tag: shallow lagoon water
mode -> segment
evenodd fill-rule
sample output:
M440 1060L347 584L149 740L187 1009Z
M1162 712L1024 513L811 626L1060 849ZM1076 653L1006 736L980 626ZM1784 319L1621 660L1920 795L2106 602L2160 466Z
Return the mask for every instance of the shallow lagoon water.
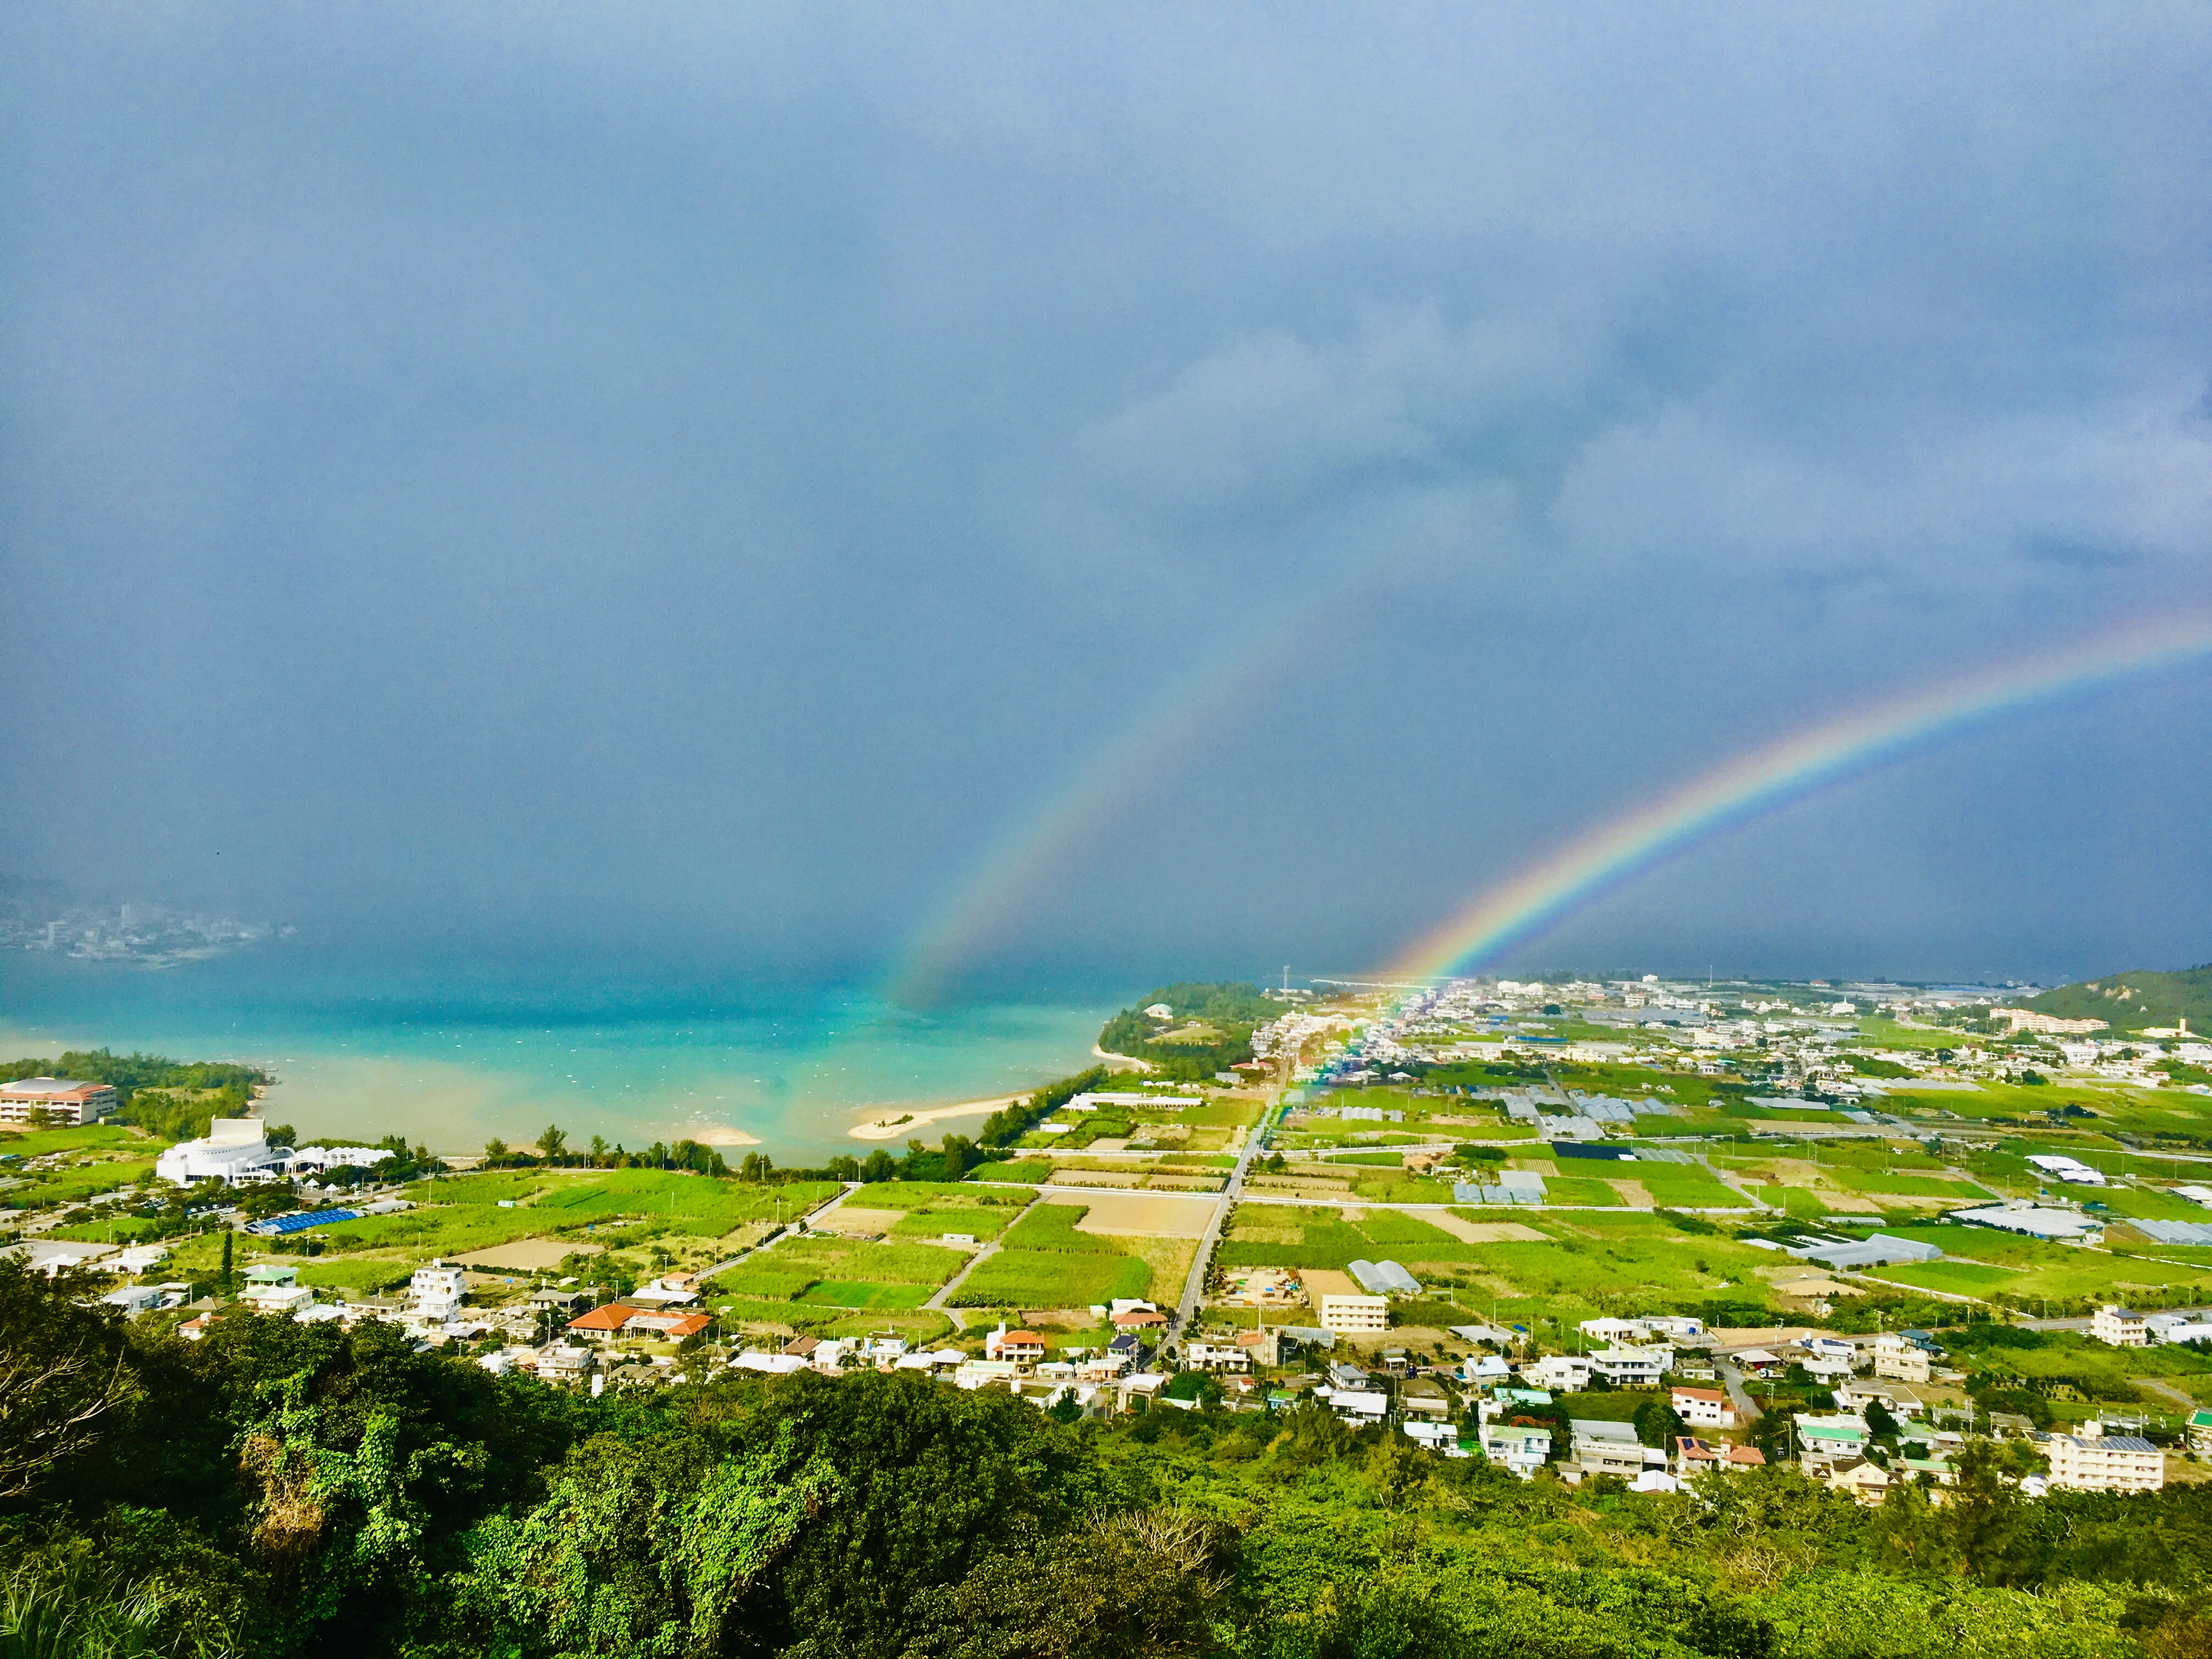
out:
M526 1142L554 1122L580 1144L595 1133L631 1147L720 1128L750 1136L781 1163L815 1162L833 1152L866 1149L845 1131L886 1109L927 1106L1013 1092L1084 1068L1110 1006L1091 999L1056 1003L992 1002L922 1013L888 1005L864 988L628 969L618 975L556 978L495 967L361 965L282 945L161 971L13 951L0 962L0 1057L15 1058L89 1046L260 1062L278 1075L264 1110L307 1133L404 1133L447 1154L474 1152L490 1136Z

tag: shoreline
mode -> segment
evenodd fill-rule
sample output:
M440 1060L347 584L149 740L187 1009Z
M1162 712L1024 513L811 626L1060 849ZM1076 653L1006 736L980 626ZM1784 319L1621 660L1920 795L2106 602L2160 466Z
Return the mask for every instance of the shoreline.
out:
M1027 1095L1014 1095L903 1114L896 1121L879 1117L850 1127L846 1133L853 1139L874 1141L889 1140L910 1129L916 1129L937 1121L972 1115L986 1115L1028 1098Z

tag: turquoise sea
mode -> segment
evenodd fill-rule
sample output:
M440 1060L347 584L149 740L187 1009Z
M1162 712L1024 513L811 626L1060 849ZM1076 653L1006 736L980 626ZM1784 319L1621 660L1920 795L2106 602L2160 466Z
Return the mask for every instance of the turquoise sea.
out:
M1119 1004L1094 994L1048 1002L994 1002L922 1013L887 1005L865 988L647 966L563 975L494 965L398 966L340 960L289 944L160 971L13 951L0 956L0 1059L93 1047L263 1063L278 1076L264 1111L306 1133L404 1133L449 1154L477 1151L489 1136L527 1142L552 1122L581 1142L595 1133L633 1147L686 1135L741 1146L748 1136L781 1164L804 1164L872 1145L848 1136L854 1125L887 1114L1010 1094L1086 1067L1099 1027ZM969 1121L955 1118L919 1131L933 1139Z

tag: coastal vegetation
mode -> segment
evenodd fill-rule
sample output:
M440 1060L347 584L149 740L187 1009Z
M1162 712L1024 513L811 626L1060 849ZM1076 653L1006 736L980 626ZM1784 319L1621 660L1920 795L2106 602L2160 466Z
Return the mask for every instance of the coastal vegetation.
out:
M1121 1011L1104 1024L1097 1043L1102 1051L1146 1060L1155 1076L1197 1081L1252 1059L1251 1034L1255 1028L1279 1016L1284 1008L1247 981L1178 982L1146 993L1135 1006ZM1147 1010L1165 1007L1167 1014L1156 1017Z

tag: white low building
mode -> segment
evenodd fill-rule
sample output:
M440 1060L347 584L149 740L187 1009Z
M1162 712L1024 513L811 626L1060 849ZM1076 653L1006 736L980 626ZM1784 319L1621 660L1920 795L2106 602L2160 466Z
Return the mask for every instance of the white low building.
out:
M266 1139L264 1120L258 1117L212 1120L209 1136L173 1145L158 1157L155 1175L182 1187L212 1179L232 1185L281 1172L288 1152L270 1147Z
M1521 1376L1533 1386L1557 1392L1579 1392L1587 1389L1593 1372L1593 1361L1588 1356L1552 1355L1521 1367Z
M1325 1295L1321 1298L1320 1322L1323 1328L1340 1334L1371 1334L1387 1332L1389 1326L1388 1299L1380 1296Z
M1724 1391L1676 1385L1672 1391L1672 1409L1687 1425L1702 1427L1735 1427L1737 1416L1729 1396Z
M1616 1346L1601 1350L1589 1357L1594 1373L1615 1389L1656 1389L1673 1359L1671 1348Z

